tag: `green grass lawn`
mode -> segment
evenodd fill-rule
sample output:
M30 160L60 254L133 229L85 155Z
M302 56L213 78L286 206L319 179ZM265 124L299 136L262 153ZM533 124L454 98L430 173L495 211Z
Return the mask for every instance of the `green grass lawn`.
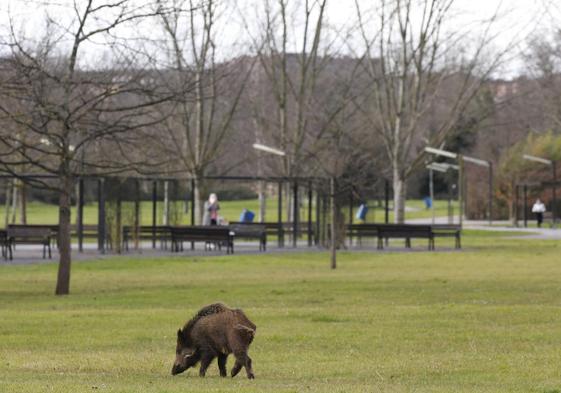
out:
M56 264L0 267L0 392L378 392L559 392L561 388L561 263L558 242L502 238L502 233L466 232L463 252L363 253L339 253L339 269L329 270L327 253L244 255L196 258L139 259L134 256L74 264L70 297L53 297ZM175 348L175 331L201 306L217 300L243 309L258 326L256 338L250 350L257 380L246 380L243 373L234 379L220 379L214 362L205 379L200 379L194 369L173 378L170 374Z
M27 216L29 224L56 224L58 220L58 206L37 202L28 202ZM220 215L229 221L238 221L241 213L244 208L252 211L257 215L259 203L257 199L250 200L228 201L220 201ZM422 200L408 200L407 205L406 219L432 218L432 211L425 208ZM190 212L185 212L184 202L176 202L175 208L171 209L173 220L181 224L190 224ZM385 210L374 201L369 202L370 207L367 217L366 222L383 222L385 217ZM85 205L84 212L84 224L96 224L98 220L98 214L97 203L90 203ZM267 221L277 221L278 215L278 198L270 198L267 202L266 217ZM144 200L141 204L141 221L143 225L150 225L152 221L152 203ZM435 213L437 217L447 215L447 201L436 200L435 205ZM123 218L125 222L133 220L133 203L123 203ZM163 202L157 202L157 222L161 225L163 218ZM302 203L301 220L307 220L307 200ZM0 223L5 223L5 209L0 209ZM76 209L72 207L72 222L76 221ZM349 214L348 205L343 210L347 220ZM315 222L315 203L313 203L312 218ZM458 214L457 204L453 203L455 215ZM283 209L283 219L287 220L286 209ZM393 223L393 212L390 212L389 219ZM358 203L354 208L353 212L355 216L358 208Z

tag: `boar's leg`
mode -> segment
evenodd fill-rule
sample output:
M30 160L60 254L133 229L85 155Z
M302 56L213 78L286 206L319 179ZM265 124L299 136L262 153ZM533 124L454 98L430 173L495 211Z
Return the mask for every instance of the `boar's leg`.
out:
M231 371L231 376L232 378L236 376L239 372L243 366L243 365L237 358L234 366Z
M210 351L204 351L201 357L201 363L200 367L199 374L200 377L204 377L207 369L216 355L216 354Z
M220 372L220 376L222 377L226 377L227 375L226 364L228 355L220 353L219 355L218 353L218 365Z
M245 367L247 374L248 379L254 379L254 376L252 368L252 359L248 356L246 352L242 352L240 353L235 353L236 361L234 366L231 371L232 378L238 374L242 367Z

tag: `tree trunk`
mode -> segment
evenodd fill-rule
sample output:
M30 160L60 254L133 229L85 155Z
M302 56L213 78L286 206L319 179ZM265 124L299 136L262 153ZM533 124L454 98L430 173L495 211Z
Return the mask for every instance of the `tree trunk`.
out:
M393 187L394 219L394 223L404 223L405 219L405 202L406 188L405 179L402 178L401 174L398 173L398 171L394 170L393 183Z
M204 203L201 197L202 191L201 193L201 188L200 181L198 177L196 177L194 183L194 191L193 189L194 196L194 200L195 204L194 208L195 216L195 224L197 225L201 225L202 223L203 213L203 207Z
M518 213L518 207L516 202L518 201L517 196L518 195L516 195L518 191L516 187L516 181L512 179L511 184L511 196L508 202L509 210L509 219L511 223L512 226L517 226L518 224L518 219L517 221Z
M59 222L58 247L60 255L56 288L55 295L65 295L69 294L70 275L71 267L71 240L70 231L71 209L71 194L73 191L73 181L70 175L64 175L61 179L61 188L59 196Z
M14 224L16 223L17 214L18 200L18 180L16 179L15 178L12 187L12 204L11 215L12 215L11 219L11 223Z
M25 183L21 181L20 186L20 223L24 225L28 224L27 223L27 216L26 212L27 206L26 200L27 196L27 188Z
M335 201L335 178L331 178L330 185L330 205L331 209L330 220L331 235L330 244L330 251L331 269L336 269L337 265L336 259L337 237L337 225L336 221L337 215L337 209Z
M165 180L167 181L164 181L164 196L163 217L162 222L164 226L170 225L169 224L169 218L170 214L169 205L169 181Z
M262 223L266 221L266 185L264 181L259 181L258 186L259 211L259 222Z
M5 210L5 215L4 220L5 218L5 228L7 228L9 224L10 218L11 197L12 191L12 187L13 181L7 180L6 183L6 189Z
M121 184L119 184L117 190L118 194L116 204L115 221L115 225L114 248L119 255L122 251L122 207L121 188Z

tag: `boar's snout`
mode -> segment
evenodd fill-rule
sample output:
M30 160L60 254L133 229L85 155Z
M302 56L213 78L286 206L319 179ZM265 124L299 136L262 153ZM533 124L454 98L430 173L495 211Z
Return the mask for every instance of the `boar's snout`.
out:
M172 375L176 375L181 373L185 371L186 368L179 364L174 364L172 368L171 373Z

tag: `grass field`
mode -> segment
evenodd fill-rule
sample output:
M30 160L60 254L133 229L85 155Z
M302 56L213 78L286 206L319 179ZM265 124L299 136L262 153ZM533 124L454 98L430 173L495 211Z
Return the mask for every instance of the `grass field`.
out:
M222 257L150 259L118 258L73 264L72 295L60 298L52 296L57 265L0 266L0 392L378 392L559 392L561 388L561 263L558 242L502 238L500 233L467 232L464 252L364 253L340 253L338 270L329 271L327 253L312 253L226 256ZM243 373L234 379L220 379L215 362L204 379L199 379L195 370L173 377L169 374L174 357L175 330L202 305L219 300L243 309L259 327L250 351L257 379L249 382Z
M29 224L56 224L58 220L58 206L37 202L29 202L27 211ZM258 199L252 200L226 201L220 201L220 215L229 221L238 221L243 208L258 213ZM420 200L408 200L407 205L406 219L432 218L432 212L424 207L424 202ZM378 206L375 202L371 200L366 222L382 222L385 217L383 208ZM98 215L97 203L85 204L84 213L84 223L89 224L96 224L98 220ZM278 215L278 210L277 198L270 198L267 203L266 217L268 221L277 221ZM152 202L141 202L141 220L144 225L150 225L152 221ZM184 202L177 202L177 220L183 224L190 224L190 213L184 213ZM447 216L447 201L437 201L435 203L435 214L437 216ZM132 203L124 203L124 220L132 221ZM163 202L158 202L157 207L157 218L158 224L162 224L163 214ZM303 220L307 220L307 201L303 201L301 216ZM5 221L5 210L0 208L0 223ZM76 209L72 208L72 222L76 221ZM344 213L348 220L348 207L344 208ZM457 215L457 203L453 202L454 211ZM389 219L393 222L393 212L390 212ZM313 207L313 220L315 220L315 207ZM285 208L283 219L287 220ZM354 208L354 215L358 208L357 204Z

